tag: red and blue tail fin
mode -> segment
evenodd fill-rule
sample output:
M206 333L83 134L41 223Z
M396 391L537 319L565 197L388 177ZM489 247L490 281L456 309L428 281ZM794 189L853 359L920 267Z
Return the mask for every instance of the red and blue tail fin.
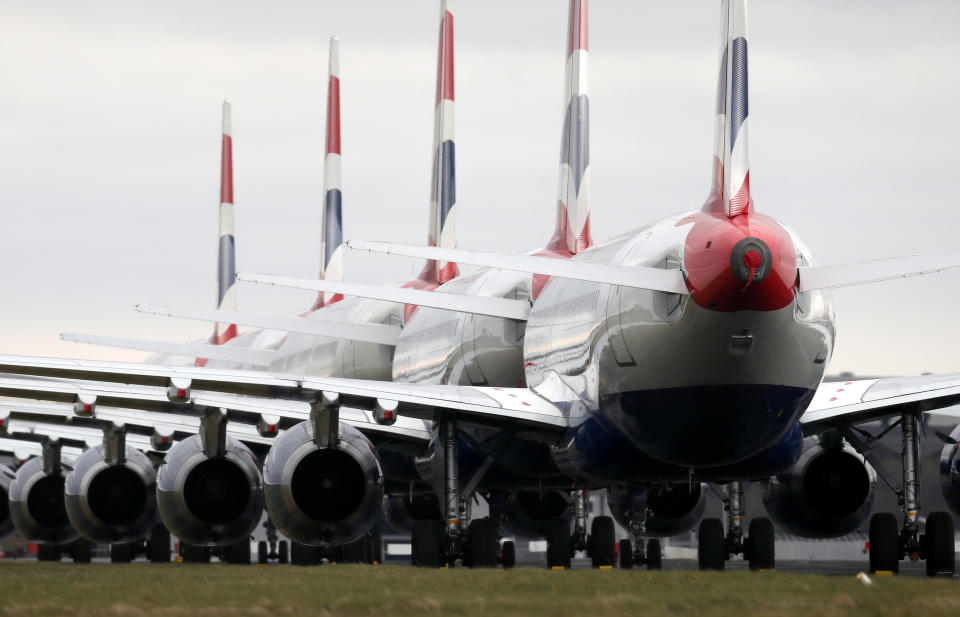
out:
M754 211L750 190L750 175L748 130L749 120L747 5L746 0L723 0L720 57L716 111L716 122L714 150L714 173L712 191L704 207L705 211L721 213L731 218Z
M340 93L339 40L334 37L330 39L329 56L329 74L326 125L326 151L324 165L324 198L322 227L320 279L343 281L343 253L341 171ZM342 299L343 295L320 292L312 310Z
M557 217L554 235L547 247L552 250L565 251L575 254L590 246L592 242L590 231L589 116L588 77L589 53L588 12L588 0L570 0L567 54L564 91L566 107L561 146Z
M231 105L228 100L223 102L223 124L219 218L218 287L217 308L221 310L236 310L236 270L235 247L234 198L233 181ZM237 326L233 324L216 324L212 341L215 344L222 344L237 336Z

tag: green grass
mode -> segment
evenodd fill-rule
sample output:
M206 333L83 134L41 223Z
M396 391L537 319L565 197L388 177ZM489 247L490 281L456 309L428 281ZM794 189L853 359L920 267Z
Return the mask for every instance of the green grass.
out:
M827 577L807 574L734 572L720 573L602 570L552 571L532 569L474 571L462 569L431 571L406 567L337 565L320 567L195 565L189 564L76 565L68 563L0 563L0 616L69 615L229 616L334 615L374 615L389 617L433 615L532 615L598 617L609 615L693 615L700 617L727 615L795 615L805 617L855 614L874 615L956 615L960 609L960 584L950 579L875 577L873 586L865 586L852 576Z

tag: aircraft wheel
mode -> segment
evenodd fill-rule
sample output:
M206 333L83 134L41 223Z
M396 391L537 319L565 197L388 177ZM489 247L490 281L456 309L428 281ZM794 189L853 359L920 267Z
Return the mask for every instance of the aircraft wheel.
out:
M151 532L148 544L148 556L151 563L170 563L170 532L161 524L157 524Z
M646 550L647 570L662 570L662 552L661 541L655 538L647 540Z
M607 516L598 516L593 519L591 526L591 559L593 568L604 567L613 567L615 559L615 547L616 541L614 524L612 518Z
M79 538L71 543L71 552L74 563L91 563L92 559L92 552L93 544L89 541L83 538Z
M548 519L547 526L547 567L551 569L569 569L571 562L571 539L569 522L566 518L558 517Z
M48 544L42 543L38 545L38 561L61 561L61 547L57 544Z
M501 562L504 569L511 569L515 567L516 563L516 550L514 541L503 541L501 549Z
M769 570L775 568L775 545L773 524L769 518L756 518L751 521L748 531L749 548L748 561L751 570Z
M416 520L412 532L412 546L411 557L413 566L435 568L442 566L442 549L443 531L442 522L435 520Z
M632 542L627 539L619 540L618 546L619 564L620 569L632 569L634 564L633 559Z
M110 559L111 563L129 563L133 560L134 554L134 545L131 543L115 543L110 545Z
M468 527L466 552L469 556L468 565L473 568L489 568L497 566L498 540L498 528L496 522L491 518L472 520Z
M724 532L722 522L716 518L706 518L701 521L698 532L698 564L700 570L724 570L726 555L726 550Z
M340 561L346 563L363 563L367 561L368 545L369 543L366 535L357 540L340 546Z
M289 561L289 549L287 541L280 541L278 544L278 563L283 564L287 564Z
M925 532L925 551L926 571L928 576L935 576L943 574L953 575L955 567L954 524L952 516L946 512L933 512L927 518Z
M181 543L182 555L184 563L210 563L210 548L205 546L199 546L186 543Z
M251 551L249 539L244 539L239 542L223 546L222 549L223 560L230 564L241 565L250 565L251 559Z
M268 546L266 541L258 541L258 564L266 564L268 561Z
M900 556L898 547L899 535L897 521L893 514L888 512L874 513L870 518L869 533L869 568L871 573L879 571L886 571L898 573Z

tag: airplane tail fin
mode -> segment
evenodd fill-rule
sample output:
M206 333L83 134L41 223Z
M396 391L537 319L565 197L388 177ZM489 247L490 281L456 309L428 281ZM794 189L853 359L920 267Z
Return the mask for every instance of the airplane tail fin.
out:
M231 105L226 99L223 103L223 124L219 218L218 288L217 308L221 310L236 310L236 279L234 205L232 152L232 138ZM220 345L237 336L237 326L233 324L215 324L211 343Z
M753 211L753 203L750 192L750 177L748 128L749 122L747 4L747 0L723 0L720 51L720 64L718 80L714 153L714 171L712 191L703 211L722 213L730 218Z
M589 123L588 72L589 48L588 21L588 0L570 0L567 57L564 88L566 107L561 146L558 203L555 231L548 248L554 250L578 253L591 245L590 222Z
M431 198L428 241L430 245L445 248L455 248L457 243L456 232L455 150L454 137L454 20L451 0L442 0L438 52L436 100L434 134L434 157L431 190ZM418 278L427 283L442 284L457 276L458 272L457 264L452 262L436 262L429 260Z
M340 94L339 42L336 37L331 37L329 49L329 72L326 127L326 152L324 164L324 195L321 248L320 278L335 281L343 281L343 255L341 170ZM341 300L343 295L320 292L312 310L316 310L325 305Z

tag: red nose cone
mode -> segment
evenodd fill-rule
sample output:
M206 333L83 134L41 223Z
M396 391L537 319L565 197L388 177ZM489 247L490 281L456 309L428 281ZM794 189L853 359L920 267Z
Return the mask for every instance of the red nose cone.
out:
M769 217L759 214L742 215L734 218L708 213L698 213L680 222L685 225L693 222L684 250L684 265L692 299L702 307L718 311L734 311L747 310L764 311L777 310L789 305L795 297L797 270L795 249L791 238L784 228Z

